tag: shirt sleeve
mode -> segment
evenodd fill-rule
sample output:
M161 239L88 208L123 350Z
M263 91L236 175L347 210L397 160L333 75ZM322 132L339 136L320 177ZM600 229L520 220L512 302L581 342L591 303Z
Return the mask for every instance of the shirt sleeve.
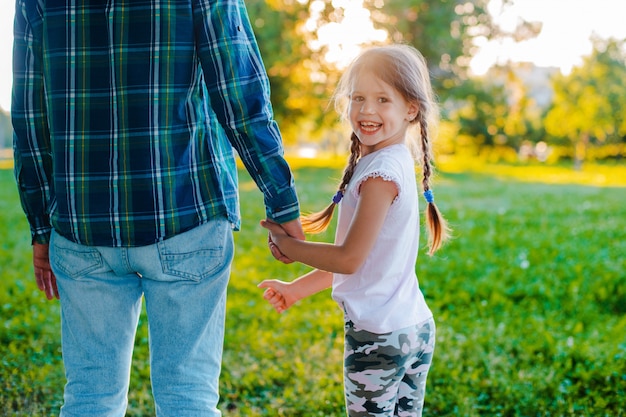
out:
M17 1L14 26L13 79L13 88L11 114L14 133L14 152L15 172L21 204L29 222L33 242L48 243L51 231L49 215L52 198L50 183L52 168L52 158L50 148L50 137L47 120L43 76L42 49L42 26L41 11L38 7L39 2L29 1Z
M197 46L211 105L231 144L235 148L246 168L264 196L267 216L280 224L298 218L300 211L293 176L284 156L281 134L273 116L269 93L270 89L268 77L242 0L213 1L205 0L194 0L194 23Z

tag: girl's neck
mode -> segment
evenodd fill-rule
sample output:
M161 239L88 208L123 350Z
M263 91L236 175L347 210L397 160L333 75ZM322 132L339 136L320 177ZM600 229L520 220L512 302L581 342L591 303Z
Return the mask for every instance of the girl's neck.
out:
M374 146L366 146L362 144L360 145L361 151L361 157L365 156L372 153L385 149L392 146L401 145L405 145L404 141L401 143L394 143L386 146L382 148L377 148L376 150Z

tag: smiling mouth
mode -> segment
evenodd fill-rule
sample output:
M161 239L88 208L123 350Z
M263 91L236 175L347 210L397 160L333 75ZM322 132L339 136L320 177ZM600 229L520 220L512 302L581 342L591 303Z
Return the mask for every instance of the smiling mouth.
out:
M375 131L380 128L383 125L379 123L367 122L361 122L360 125L361 130L365 132L371 132Z

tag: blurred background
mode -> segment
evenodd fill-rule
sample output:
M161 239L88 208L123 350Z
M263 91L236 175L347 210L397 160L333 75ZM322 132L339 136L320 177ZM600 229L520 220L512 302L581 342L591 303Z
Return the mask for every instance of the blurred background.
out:
M274 109L289 152L311 157L344 152L346 140L341 123L328 101L341 71L362 48L372 44L403 42L416 46L427 58L442 109L442 121L437 149L439 155L513 162L532 159L548 163L568 161L579 168L584 160L620 160L626 153L626 54L624 41L626 37L626 2L619 0L281 0L249 1L247 6L271 80ZM13 0L0 0L0 85L0 148L11 148L11 132L8 113L10 107Z

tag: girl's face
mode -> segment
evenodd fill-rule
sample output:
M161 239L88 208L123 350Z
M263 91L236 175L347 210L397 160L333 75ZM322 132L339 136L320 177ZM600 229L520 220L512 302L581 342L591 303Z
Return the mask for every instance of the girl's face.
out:
M416 104L408 103L399 92L369 71L364 70L358 76L352 85L348 110L350 122L353 130L361 142L363 155L379 150L390 145L404 143L406 132L410 122L417 116L418 108Z

